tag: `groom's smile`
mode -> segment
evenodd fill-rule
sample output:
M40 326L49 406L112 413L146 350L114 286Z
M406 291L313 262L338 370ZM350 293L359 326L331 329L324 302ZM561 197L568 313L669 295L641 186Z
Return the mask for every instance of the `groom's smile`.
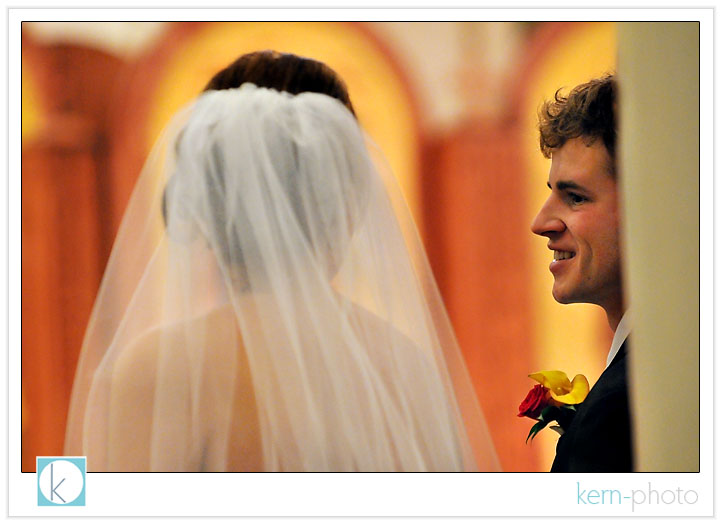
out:
M549 246L549 250L550 249L554 251L554 257L549 267L550 271L556 276L558 273L562 272L565 267L569 266L571 260L576 254L571 251L563 251Z
M581 137L567 141L564 145L553 152L548 184L551 194L532 223L532 232L549 239L548 248L554 253L549 269L554 276L553 295L559 303L593 303L604 307L621 300L620 258L617 204L616 181L610 170L611 161L604 145L599 140L589 145Z

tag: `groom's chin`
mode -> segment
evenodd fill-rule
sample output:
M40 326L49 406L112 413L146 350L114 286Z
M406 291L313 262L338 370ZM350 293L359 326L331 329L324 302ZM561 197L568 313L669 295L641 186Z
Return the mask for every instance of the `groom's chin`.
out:
M570 304L574 302L573 298L569 296L569 294L565 292L561 286L558 286L556 282L552 289L552 295L556 302L563 304Z

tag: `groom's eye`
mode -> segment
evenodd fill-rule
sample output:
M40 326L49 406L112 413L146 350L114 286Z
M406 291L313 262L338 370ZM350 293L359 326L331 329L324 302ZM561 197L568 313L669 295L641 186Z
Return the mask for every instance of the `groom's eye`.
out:
M587 201L587 199L583 196L577 193L572 192L568 192L567 195L568 201L573 205L578 205L583 203Z

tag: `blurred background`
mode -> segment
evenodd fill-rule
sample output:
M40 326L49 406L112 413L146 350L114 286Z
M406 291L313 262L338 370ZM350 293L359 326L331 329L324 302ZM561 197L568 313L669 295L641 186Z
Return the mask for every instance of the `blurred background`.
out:
M345 78L360 122L386 154L415 217L505 471L546 471L551 467L557 435L549 430L525 445L531 420L517 417L518 405L534 383L526 375L542 369L561 369L571 376L583 372L593 384L602 372L612 335L602 309L587 305L558 306L551 297L550 254L545 239L532 236L528 226L547 195L546 183L549 163L539 152L535 127L537 106L559 88L567 89L617 68L617 26L612 23L578 22L110 22L24 22L22 36L22 471L35 471L35 455L62 455L65 420L76 363L88 317L126 204L146 156L163 125L178 108L196 96L213 74L244 53L267 48L323 60Z

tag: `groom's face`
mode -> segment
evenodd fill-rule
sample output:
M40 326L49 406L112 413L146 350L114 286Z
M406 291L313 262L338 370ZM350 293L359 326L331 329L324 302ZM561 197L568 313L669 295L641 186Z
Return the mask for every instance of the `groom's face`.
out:
M611 170L611 159L600 139L588 147L581 138L570 140L553 152L548 184L552 192L532 223L532 232L549 239L548 248L553 251L553 260L549 268L554 277L553 296L560 303L595 303L606 309L621 305L621 288L617 185Z

